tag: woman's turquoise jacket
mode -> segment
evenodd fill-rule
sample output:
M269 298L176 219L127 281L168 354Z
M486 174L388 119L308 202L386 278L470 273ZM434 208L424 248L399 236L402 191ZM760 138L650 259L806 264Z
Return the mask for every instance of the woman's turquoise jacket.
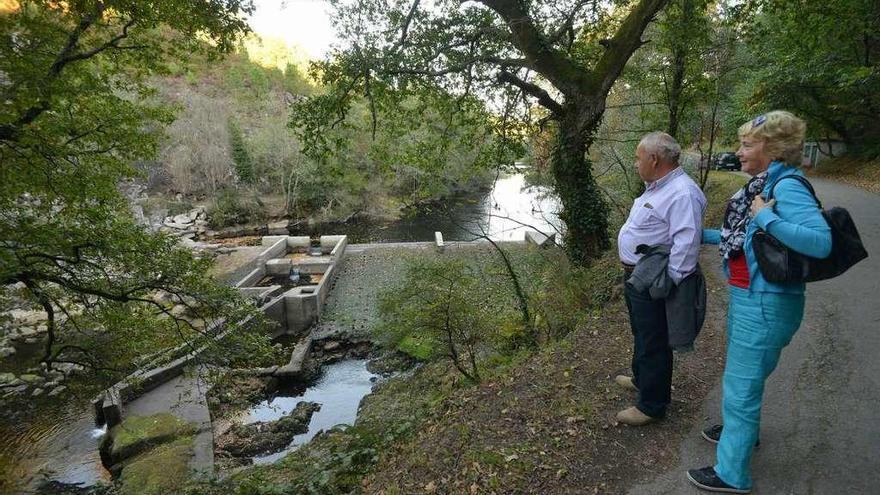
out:
M776 199L775 209L768 207L761 210L748 224L744 246L750 282L749 290L753 292L766 292L804 294L805 284L777 284L765 280L760 270L753 250L752 239L755 232L760 228L771 234L788 247L800 253L817 258L825 258L830 254L832 245L831 232L816 202L804 184L797 180L784 180L776 187L773 194ZM801 171L777 161L770 164L762 195L766 198L768 192L781 178L791 175L804 175ZM703 244L720 244L720 229L703 229ZM727 260L723 260L724 272L729 276Z

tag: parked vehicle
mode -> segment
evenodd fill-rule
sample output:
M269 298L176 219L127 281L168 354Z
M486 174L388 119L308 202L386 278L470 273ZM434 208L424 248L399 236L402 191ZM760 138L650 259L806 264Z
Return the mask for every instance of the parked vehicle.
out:
M714 165L717 170L722 170L737 171L741 170L741 164L739 158L732 152L725 152L717 154L714 158Z

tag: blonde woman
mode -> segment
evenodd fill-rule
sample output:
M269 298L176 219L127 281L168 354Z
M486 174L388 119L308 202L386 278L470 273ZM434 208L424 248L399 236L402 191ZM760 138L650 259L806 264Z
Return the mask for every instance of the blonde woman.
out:
M827 257L831 250L831 231L823 217L812 194L800 180L782 178L803 174L796 168L802 151L806 127L804 121L785 111L773 111L757 117L739 128L740 147L737 153L744 171L753 178L729 200L721 230L703 229L703 243L718 244L729 284L728 347L722 386L722 425L715 425L702 432L706 440L717 444L717 465L687 471L687 478L699 488L713 492L749 493L751 489L750 459L758 438L764 382L776 367L782 350L791 340L800 325L804 310L804 284L777 284L765 280L758 265L752 245L752 237L758 229L764 230L795 251L817 258ZM765 197L772 188L773 198Z

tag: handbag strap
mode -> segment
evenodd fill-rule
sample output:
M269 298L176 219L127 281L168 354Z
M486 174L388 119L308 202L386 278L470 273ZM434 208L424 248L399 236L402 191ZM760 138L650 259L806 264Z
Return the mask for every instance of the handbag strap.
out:
M787 178L795 179L802 183L808 190L813 197L817 204L820 210L823 208L822 204L817 196L813 187L809 181L805 177L795 174L787 175L780 178L772 184L770 189L767 195L767 200L770 201L773 197L773 193L775 188L778 183ZM774 212L775 210L775 204L774 206Z

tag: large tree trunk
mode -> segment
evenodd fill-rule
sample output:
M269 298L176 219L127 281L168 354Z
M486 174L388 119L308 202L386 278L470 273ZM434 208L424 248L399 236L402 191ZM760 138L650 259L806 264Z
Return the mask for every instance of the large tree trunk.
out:
M565 245L571 260L578 264L585 264L610 246L608 227L608 206L602 197L602 193L591 173L591 164L586 156L596 124L582 124L576 111L570 110L559 119L558 143L553 155L552 166L557 192L562 204L559 216L566 226Z

